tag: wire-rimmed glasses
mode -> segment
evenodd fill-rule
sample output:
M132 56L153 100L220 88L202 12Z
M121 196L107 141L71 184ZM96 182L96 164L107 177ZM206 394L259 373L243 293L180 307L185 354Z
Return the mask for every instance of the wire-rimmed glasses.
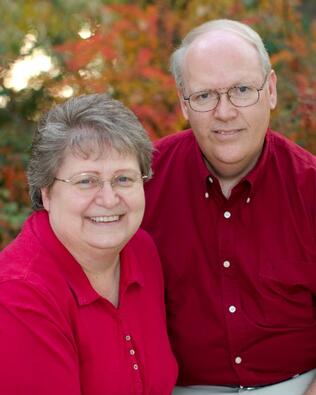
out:
M102 179L99 175L91 173L83 173L77 174L68 179L64 179L55 177L55 180L71 184L79 191L88 191L93 192L102 189L105 183L110 183L114 191L126 191L131 189L141 182L145 181L149 177L133 171L128 170L121 173L114 174L111 179L107 180Z
M231 104L237 107L246 107L251 106L257 103L259 99L260 95L260 91L262 91L267 80L268 75L267 73L260 88L255 87L250 85L242 85L234 86L230 88L224 92L219 92L215 90L205 90L197 92L191 94L187 97L182 96L184 100L188 101L190 107L193 111L200 112L207 112L212 110L216 108L219 102L222 95L226 95Z

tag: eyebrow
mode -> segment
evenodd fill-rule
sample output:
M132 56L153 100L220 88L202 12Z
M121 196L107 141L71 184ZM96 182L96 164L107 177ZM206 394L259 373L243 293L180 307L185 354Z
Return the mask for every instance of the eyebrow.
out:
M189 94L189 96L193 94L195 94L210 91L215 91L226 90L239 86L254 86L255 88L256 84L255 81L245 82L242 80L239 81L227 87L213 88L205 88L193 91L193 92Z
M84 170L86 171L81 171L74 173L71 177L82 174L92 174L100 176L102 174L98 171L94 170ZM123 169L118 169L112 172L112 175L114 175L120 172L128 171L137 172L141 173L140 169L138 170L137 170L133 168L121 168Z

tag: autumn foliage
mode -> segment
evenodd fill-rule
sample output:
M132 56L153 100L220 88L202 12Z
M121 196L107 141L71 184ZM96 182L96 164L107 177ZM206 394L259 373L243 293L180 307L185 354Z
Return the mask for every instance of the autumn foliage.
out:
M193 26L214 18L232 18L248 23L260 33L271 56L272 64L278 75L279 104L272 117L272 126L312 152L316 153L316 80L315 76L316 62L316 23L303 16L298 0L247 0L242 1L226 0L210 2L192 0L175 2L162 1L151 4L106 4L102 1L94 1L99 6L93 15L87 11L76 19L90 31L90 37L85 39L78 37L75 25L72 33L63 38L56 32L47 49L59 69L53 76L46 74L39 76L31 87L18 94L2 88L0 95L4 93L12 98L6 109L0 111L0 132L7 131L0 140L0 248L7 244L17 232L29 210L25 174L25 167L31 134L40 115L54 103L65 100L64 91L70 90L73 95L96 92L107 92L134 110L153 140L187 127L181 114L174 82L169 72L169 56L180 40ZM0 70L0 81L3 82L5 67ZM17 118L22 119L18 126L13 123ZM35 19L31 29L37 29ZM47 7L54 2L45 2ZM48 34L53 35L48 25ZM47 45L47 37L42 40ZM50 14L58 12L51 9ZM24 118L27 122L22 128ZM59 29L68 29L65 25Z
M88 92L102 92L107 91L130 107L139 117L153 139L167 134L180 128L183 121L177 104L177 96L173 80L168 70L168 59L179 23L179 17L176 13L162 7L152 5L142 9L135 5L114 5L104 7L103 11L107 18L106 22L101 25L96 26L92 37L85 40L68 42L56 47L56 51L63 56L67 71L59 85L54 85L54 89L59 89L68 83L77 93Z

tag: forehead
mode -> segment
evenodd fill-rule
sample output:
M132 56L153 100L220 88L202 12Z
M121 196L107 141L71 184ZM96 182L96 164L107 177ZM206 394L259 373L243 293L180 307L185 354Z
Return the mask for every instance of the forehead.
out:
M81 172L107 172L111 173L120 169L139 169L139 165L138 160L135 154L128 152L119 152L114 147L105 146L96 150L88 150L80 151L67 148L64 155L63 160L59 168L58 173L62 173L73 174Z
M213 87L226 87L246 79L250 82L255 81L263 75L263 68L258 51L254 46L243 38L233 33L224 31L213 31L204 34L198 37L190 44L184 57L182 71L185 84L198 84L200 89Z

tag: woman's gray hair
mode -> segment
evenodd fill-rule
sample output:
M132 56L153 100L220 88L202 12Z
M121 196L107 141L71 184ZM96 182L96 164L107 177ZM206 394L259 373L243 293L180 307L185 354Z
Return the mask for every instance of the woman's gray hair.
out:
M176 84L179 89L183 89L184 82L182 78L182 67L185 55L189 46L195 39L203 34L213 31L225 31L233 33L241 37L251 44L257 51L260 57L264 73L266 74L271 71L271 65L268 53L259 34L246 24L237 21L226 19L219 19L207 22L191 30L184 38L181 44L173 53L170 60L170 70L174 77Z
M120 102L111 98L105 94L93 94L91 95L84 95L72 98L52 108L40 122L33 141L30 159L27 172L30 195L33 209L38 210L43 208L41 193L41 188L50 187L54 182L55 177L64 159L67 152L87 158L91 156L98 157L109 148L113 148L121 154L134 154L138 160L142 174L150 176L151 172L152 144L146 132L133 112L127 108Z

